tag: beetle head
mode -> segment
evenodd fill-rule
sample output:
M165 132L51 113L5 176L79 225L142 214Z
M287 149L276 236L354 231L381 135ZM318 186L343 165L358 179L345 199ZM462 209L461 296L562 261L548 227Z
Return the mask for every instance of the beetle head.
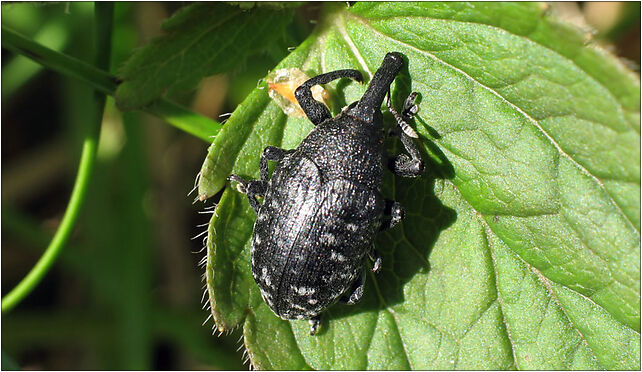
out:
M374 121L376 117L381 115L380 108L385 97L389 90L391 84L403 66L404 60L400 53L396 52L391 52L386 54L380 68L375 73L366 91L356 106L349 110L348 114L358 119L369 123Z

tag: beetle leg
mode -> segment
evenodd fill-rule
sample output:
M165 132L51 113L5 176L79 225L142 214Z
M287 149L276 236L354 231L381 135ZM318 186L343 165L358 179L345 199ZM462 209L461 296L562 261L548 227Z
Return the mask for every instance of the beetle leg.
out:
M363 78L361 72L351 69L346 69L326 73L313 77L305 82L295 90L295 96L299 104L311 122L316 126L326 120L331 118L330 112L324 104L314 99L312 95L311 88L316 85L325 84L337 79L344 78L350 78L359 82L363 82Z
M404 217L405 212L403 207L399 202L387 199L386 201L385 199L384 215L392 217L388 220L383 222L379 229L380 231L389 229L393 227L399 223Z
M411 92L405 101L402 113L402 117L407 121L412 120L416 114L418 112L419 108L415 102L419 92Z
M263 153L260 159L260 177L262 182L267 182L269 177L267 160L279 162L286 155L294 151L295 150L286 150L272 146L269 146L265 148Z
M409 126L407 122L412 119L419 109L415 102L418 93L414 92L408 96L404 104L404 108L400 116L392 106L390 98L390 92L388 92L386 104L389 110L397 122L398 126L401 130L399 134L400 138L405 149L411 155L400 154L394 159L390 165L391 170L397 175L405 177L416 177L422 174L424 170L424 164L417 146L412 140L412 138L418 138L417 133Z
M352 284L351 289L342 296L339 300L339 302L349 305L357 304L361 299L363 295L363 292L365 284L364 276L362 271Z
M317 332L321 323L321 314L319 314L309 319L310 329L310 335L315 335Z
M389 166L395 175L406 177L416 177L421 175L424 170L424 164L419 151L412 139L402 132L400 135L401 142L410 155L410 157L405 154L401 154L394 158Z
M404 110L402 111L402 115L399 115L394 108L391 103L390 90L388 90L386 105L389 111L395 119L399 127L404 133L410 137L415 138L419 138L416 132L408 123L414 116L418 110L418 106L414 102L416 98L418 93L414 92L409 95L406 100L404 104Z
M372 248L371 249L368 253L368 255L369 259L373 261L372 272L376 273L380 271L382 264L382 259L373 244Z
M242 193L246 194L251 207L252 207L257 214L261 206L257 199L257 196L263 196L266 190L266 183L262 181L253 180L247 181L234 173L227 178L231 181L235 181L239 183L238 190Z

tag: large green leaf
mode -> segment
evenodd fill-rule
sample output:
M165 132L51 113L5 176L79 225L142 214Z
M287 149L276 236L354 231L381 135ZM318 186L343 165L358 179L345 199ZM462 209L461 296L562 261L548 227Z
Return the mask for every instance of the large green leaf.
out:
M420 179L410 180L387 176L383 194L404 204L407 213L402 225L379 235L376 244L385 262L381 273L369 276L363 301L355 306L335 305L328 310L319 335L309 337L307 321L281 321L265 306L250 273L249 254L251 230L255 216L245 196L227 187L209 225L207 284L216 325L223 330L242 325L251 361L256 368L373 369L598 369L640 369L640 150L639 117L640 89L637 77L610 55L585 41L582 33L550 16L542 5L522 3L360 3L350 8L335 4L326 8L316 31L277 67L298 67L312 75L342 68L358 68L371 77L387 51L399 51L408 58L408 76L398 79L392 94L398 107L405 92L418 91L422 97L417 125L430 171ZM201 172L200 195L205 199L222 189L229 173L258 178L258 158L267 144L293 149L313 126L303 119L286 117L261 86L236 110L210 148ZM344 82L330 85L334 111L360 97L365 86Z
M249 10L221 3L197 3L182 8L163 24L164 35L155 39L149 44L137 50L123 67L119 77L124 81L118 88L115 96L119 108L123 110L139 109L165 94L176 94L192 88L205 76L227 71L242 64L248 56L262 50L268 44L281 36L292 15L292 10L272 7L257 7Z

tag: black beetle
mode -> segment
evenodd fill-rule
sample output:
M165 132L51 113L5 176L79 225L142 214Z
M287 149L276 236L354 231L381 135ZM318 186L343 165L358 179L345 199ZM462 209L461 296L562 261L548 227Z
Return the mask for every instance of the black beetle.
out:
M377 231L392 227L403 218L403 209L398 202L385 200L380 193L385 159L383 121L381 106L385 97L388 108L402 130L397 132L410 156L401 153L389 163L394 174L414 178L423 172L424 166L417 148L410 136L417 137L407 123L418 110L414 103L417 93L411 93L400 116L391 106L389 88L405 61L399 53L391 52L386 55L381 66L376 72L361 100L354 102L333 118L325 105L313 99L310 87L346 77L361 82L363 77L359 71L350 69L334 71L311 78L296 89L295 96L307 116L316 126L295 150L286 150L271 146L266 147L260 159L260 180L247 181L237 175L231 175L229 179L238 182L240 191L247 194L250 204L257 214L251 246L252 273L264 299L276 315L284 319L310 319L311 329L310 334L315 334L319 326L322 312L337 301L349 304L357 303L363 295L366 256L373 260L373 272L381 267L381 260L374 249L373 241ZM276 161L276 167L269 178L267 160ZM259 196L264 196L262 205L258 200Z

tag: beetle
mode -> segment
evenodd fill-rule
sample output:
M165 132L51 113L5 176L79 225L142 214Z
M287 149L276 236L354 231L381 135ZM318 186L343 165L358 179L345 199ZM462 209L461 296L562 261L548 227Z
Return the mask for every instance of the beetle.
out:
M306 116L316 126L295 149L287 150L272 146L266 147L260 159L260 180L246 180L234 173L228 180L237 182L239 191L246 194L251 206L257 214L251 244L251 267L253 276L266 303L276 315L284 319L309 319L311 336L316 333L321 321L321 314L331 305L337 302L355 304L363 297L366 257L373 261L372 270L376 272L381 266L381 259L374 248L373 241L377 232L394 226L404 217L404 210L398 202L384 199L381 193L385 163L383 119L381 108L384 98L400 129L396 131L409 155L400 154L388 163L394 174L406 177L417 177L424 171L424 165L417 147L411 139L417 135L407 123L418 111L415 99L418 93L413 93L406 99L402 113L397 113L390 103L390 86L405 62L399 52L390 52L385 57L361 99L350 105L333 118L326 106L312 97L311 88L343 77L363 82L362 73L353 69L337 70L310 78L296 89L295 96ZM268 169L268 160L276 162L271 178Z

